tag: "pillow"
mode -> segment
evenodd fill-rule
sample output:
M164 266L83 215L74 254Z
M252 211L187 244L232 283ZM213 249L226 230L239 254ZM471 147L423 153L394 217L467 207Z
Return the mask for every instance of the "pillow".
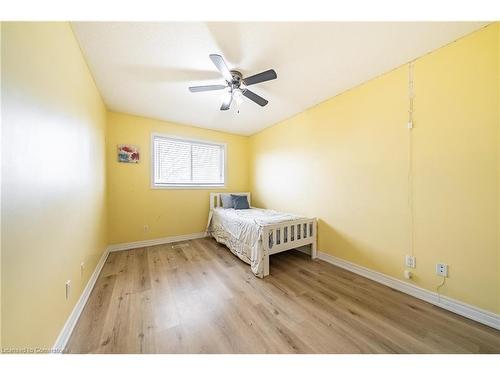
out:
M222 205L223 208L233 208L233 202L231 194L220 194Z
M251 208L249 206L248 200L246 195L237 195L231 194L232 201L234 209L247 209Z

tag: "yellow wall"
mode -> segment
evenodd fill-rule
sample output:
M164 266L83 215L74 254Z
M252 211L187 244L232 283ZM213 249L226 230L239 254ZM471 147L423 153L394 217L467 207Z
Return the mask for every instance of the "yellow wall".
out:
M498 29L497 48L497 73L498 91L497 95L498 101L497 108L498 124L499 128L497 133L498 137L498 142L499 148L497 152L497 171L498 175L497 182L498 195L497 200L498 213L497 220L498 227L497 228L497 241L498 255L497 253L498 269L497 274L498 278L497 285L500 285L500 23L497 21L496 25ZM498 310L500 310L500 290L498 294L499 305Z
M16 23L2 22L2 222L2 347L51 348L96 265L107 244L106 234L105 131L106 111L69 24L65 23ZM65 300L65 282L72 279L73 290L69 300ZM79 271L82 260L86 265L83 274Z
M498 266L497 273L498 278L497 285L500 285L500 22L497 22L496 25L498 29L497 46L497 87L498 91L497 96L498 100L497 107L498 124L499 128L497 132L498 138L498 148L497 154L497 190L498 188L497 205L497 245L498 251L497 258L497 262ZM499 289L498 303L499 305L498 310L500 310L500 291Z
M213 189L175 190L150 189L150 139L152 132L225 142L228 154L227 191L252 191L255 205L319 217L319 250L401 279L409 240L407 193L408 189L407 66L401 67L250 137L239 136L106 111L68 23L1 23L2 70L2 102L1 299L1 335L3 347L51 347L101 255L106 245L202 232L208 216L208 194ZM500 314L500 172L499 168L500 48L499 25L495 24L415 61L415 127L413 131L413 153L415 221L415 284L434 291L440 280L433 272L436 261L450 263L450 276L442 290L443 294ZM140 164L117 163L116 144L129 143L140 146ZM64 296L64 281L73 281L73 293L67 302ZM82 276L79 268L82 261L87 265Z
M194 127L190 127L124 114L108 113L107 151L108 214L109 242L113 244L202 232L206 229L209 207L209 193L215 189L194 189L190 190L168 189L150 189L150 151L151 133L160 133L191 138L210 140L227 144L227 174L226 191L248 191L248 138ZM118 144L133 144L140 147L141 159L139 164L118 163L116 148ZM143 226L148 226L149 230L145 231Z
M397 278L403 279L404 257L409 252L408 197L408 131L406 127L408 104L408 66L403 66L250 137L251 171L251 190L257 205L319 217L319 250ZM498 152L500 144L499 131L499 35L498 24L494 24L415 61L415 127L413 131L414 218L416 268L413 283L434 292L441 280L435 273L435 262L449 263L449 276L442 290L442 294L500 314L500 249L497 237L499 233L499 175Z
M1 271L2 267L1 265L2 255L2 250L1 219L1 213L0 216L0 349L2 346L2 328L1 330L2 324L2 296L1 292L2 288L2 275ZM2 22L0 22L0 66L1 68L1 63L2 37ZM0 106L0 166L2 165L1 148L1 128L2 130L1 121L1 104ZM1 195L2 197L1 190L1 171L0 174L0 214L1 212ZM2 82L1 78L2 74L0 68L0 88ZM0 104L1 102L1 89L0 91Z

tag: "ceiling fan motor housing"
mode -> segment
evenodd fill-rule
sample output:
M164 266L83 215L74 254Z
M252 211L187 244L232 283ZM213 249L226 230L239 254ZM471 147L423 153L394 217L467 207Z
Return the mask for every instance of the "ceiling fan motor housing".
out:
M235 88L240 88L241 82L242 84L243 77L241 73L239 71L231 70L230 72L232 76L232 82L229 82L230 86L234 89Z
M277 78L276 72L272 69L244 78L240 72L235 70L229 70L222 56L217 54L209 54L210 58L225 80L227 85L210 85L189 87L189 91L194 92L198 92L218 90L227 90L229 87L228 94L220 109L224 111L229 109L233 100L233 99L241 101L243 96L263 107L267 105L268 101L252 91L247 89L248 86L263 82L269 81Z

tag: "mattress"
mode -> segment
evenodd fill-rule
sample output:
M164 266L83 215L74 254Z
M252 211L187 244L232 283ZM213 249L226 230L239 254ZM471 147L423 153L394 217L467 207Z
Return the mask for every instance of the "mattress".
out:
M227 209L219 207L213 210L209 226L209 234L216 239L216 241L225 245L229 248L231 252L250 265L253 273L259 277L263 277L264 267L264 257L267 255L262 244L262 230L265 225L276 224L299 219L305 219L305 217L266 209L253 208L240 210L236 210L232 208Z

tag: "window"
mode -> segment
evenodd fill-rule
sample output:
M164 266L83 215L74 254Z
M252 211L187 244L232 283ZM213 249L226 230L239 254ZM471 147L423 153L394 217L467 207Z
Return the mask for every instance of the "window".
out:
M152 139L152 184L154 188L197 187L201 187L224 186L225 180L225 145L211 142L185 139L153 134Z

